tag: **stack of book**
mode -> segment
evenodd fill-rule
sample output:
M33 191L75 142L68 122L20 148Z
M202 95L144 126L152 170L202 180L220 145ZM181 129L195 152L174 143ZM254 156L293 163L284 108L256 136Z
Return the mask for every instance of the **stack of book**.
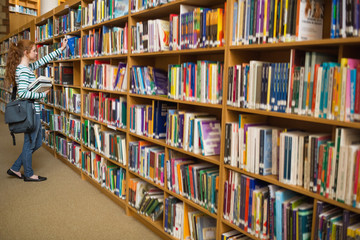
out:
M143 181L138 178L129 178L129 205L136 209L140 214L150 217L153 221L157 221L162 219L162 215L164 207L164 195L163 191L151 186L150 184Z

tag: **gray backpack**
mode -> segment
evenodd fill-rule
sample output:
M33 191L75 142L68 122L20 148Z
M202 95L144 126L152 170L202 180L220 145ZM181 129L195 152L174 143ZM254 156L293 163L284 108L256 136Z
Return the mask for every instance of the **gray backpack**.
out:
M13 145L16 145L15 138L14 134L21 133L31 133L36 128L35 122L36 112L34 102L33 100L21 99L15 100L16 93L17 89L15 86L12 93L12 100L6 105L5 114L5 123L9 125L9 129L11 134L13 138ZM30 137L30 143L32 140L30 135Z

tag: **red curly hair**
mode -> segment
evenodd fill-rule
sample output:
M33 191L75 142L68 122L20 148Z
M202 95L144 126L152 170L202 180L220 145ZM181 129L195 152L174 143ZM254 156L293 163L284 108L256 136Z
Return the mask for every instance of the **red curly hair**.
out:
M16 82L15 81L15 75L16 69L24 55L25 50L27 54L31 52L32 47L36 44L32 41L28 40L20 40L17 44L11 43L10 46L7 59L6 66L5 79L5 83L6 87L15 86Z

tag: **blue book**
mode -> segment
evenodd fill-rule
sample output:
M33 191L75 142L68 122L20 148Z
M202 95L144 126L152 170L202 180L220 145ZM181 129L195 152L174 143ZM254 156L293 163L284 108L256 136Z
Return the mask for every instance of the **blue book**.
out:
M291 198L297 194L287 189L282 189L275 192L275 215L276 213L275 223L276 227L275 234L277 240L281 240L283 239L282 232L283 221L282 206L283 202Z
M167 102L160 101L156 101L155 104L154 118L155 130L155 138L158 139L165 139L166 137L166 130L167 126L166 125L166 121L168 109L176 109L177 107L177 103Z
M263 161L263 166L262 175L271 175L272 173L272 154L271 156L272 150L272 129L270 128L268 129L266 129L262 130L264 136L263 141L263 158L262 163Z
M329 63L325 62L322 64L323 70L323 74L321 88L321 92L319 108L319 116L320 118L323 117L324 108L325 102L325 93L326 95L328 94L324 92L327 92L329 77L328 78L329 72Z
M117 169L116 172L116 185L115 194L120 197L120 180L121 182L120 178L121 180L120 175L120 169Z
M166 198L165 201L165 215L164 224L164 228L165 232L168 232L169 228L168 227L168 212L169 198Z
M125 0L113 0L114 2L113 18L115 18L127 15L128 13L129 5L128 7L129 1Z
M355 103L356 89L357 73L357 69L351 69L350 72L350 112L352 117L354 113ZM359 79L358 81L360 81Z

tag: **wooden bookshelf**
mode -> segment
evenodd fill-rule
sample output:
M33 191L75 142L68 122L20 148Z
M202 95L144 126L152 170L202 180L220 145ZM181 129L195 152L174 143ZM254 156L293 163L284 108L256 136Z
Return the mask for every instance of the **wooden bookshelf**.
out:
M73 113L67 110L48 103L43 105L57 113L64 113L68 118L70 114L79 118L82 124L87 120L100 125L102 130L113 130L126 135L126 143L127 157L130 142L143 140L165 148L165 160L169 159L169 150L188 156L196 162L204 162L213 164L219 171L219 181L218 206L217 213L213 213L191 200L168 189L165 175L164 187L129 169L128 165L124 165L87 146L81 141L76 140L64 133L55 131L54 135L60 135L68 140L81 145L81 151L91 151L102 157L109 164L116 165L126 170L126 200L121 199L111 192L103 187L83 170L79 169L54 150L43 144L46 149L81 175L81 178L90 182L111 199L124 208L127 214L136 218L164 239L176 239L164 231L164 220L153 222L150 218L140 214L129 203L129 178L138 178L163 191L165 198L172 196L183 202L185 206L198 210L217 220L216 233L216 239L221 239L221 234L227 231L236 229L252 239L259 239L224 218L223 214L224 198L224 185L230 170L295 192L308 197L314 202L314 220L316 212L316 203L320 201L360 214L360 209L356 208L309 191L301 187L283 183L278 180L278 176L263 176L224 164L225 134L225 126L227 122L238 121L238 116L242 113L265 116L267 125L295 128L312 132L326 132L331 134L334 140L336 127L343 127L355 129L360 129L360 122L349 122L255 109L241 108L227 105L228 83L228 67L254 60L290 62L290 49L298 49L310 51L319 51L334 54L339 60L343 57L356 57L360 48L360 37L330 39L330 13L331 3L326 0L324 14L324 27L323 32L324 38L320 40L245 45L235 46L231 44L233 4L235 0L228 0L227 4L225 25L226 29L226 46L215 48L207 48L147 53L131 53L131 27L140 21L162 18L167 19L171 13L179 13L181 4L200 6L213 8L224 7L225 0L200 0L195 3L190 0L176 0L167 4L137 12L130 11L128 15L101 22L91 26L83 26L78 30L67 34L83 37L88 34L89 30L98 29L104 26L124 26L127 22L128 28L128 53L93 57L81 57L73 59L61 60L56 60L50 63L57 67L60 63L71 62L74 66L74 85L66 86L59 84L54 84L54 89L64 91L64 87L79 89L82 97L89 92L106 93L116 96L126 97L127 103L127 129L115 127L86 116L81 105L81 114ZM216 115L221 121L221 153L216 156L205 156L191 152L169 145L163 140L156 139L134 133L130 129L130 106L136 104L150 104L156 100L175 103L177 110L206 112ZM150 95L135 94L130 91L130 67L137 65L148 65L162 69L167 69L168 64L178 64L199 60L215 60L224 62L223 91L223 99L221 104L212 104L171 99L167 97ZM127 81L128 89L124 92L83 87L83 69L86 64L91 64L96 60L109 60L111 64L116 64L120 61L126 62L128 68ZM17 29L0 41L3 42L16 35L20 36L25 30L30 30L32 40L35 39L35 28L44 24L50 19L54 19L67 13L69 8L85 7L92 1L78 0L59 0L59 6ZM66 34L61 34L35 44L52 44L60 41ZM25 0L21 4L35 4L41 0ZM12 0L10 4L18 4L18 0ZM4 50L1 54L7 54ZM312 229L314 231L314 222Z

